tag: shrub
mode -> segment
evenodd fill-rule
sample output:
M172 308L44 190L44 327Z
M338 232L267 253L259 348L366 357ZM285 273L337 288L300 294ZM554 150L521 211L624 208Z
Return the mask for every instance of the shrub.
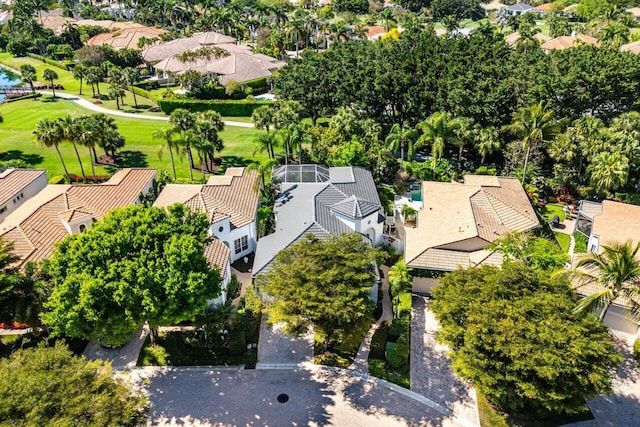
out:
M253 287L249 286L246 290L245 294L240 303L240 308L238 311L239 315L244 316L244 320L245 338L247 343L258 343L262 309L262 303L257 293Z
M390 330L389 328L388 340L392 342L396 342L405 332L409 330L409 319L408 315L403 317L399 317L392 320Z
M389 322L382 322L374 334L372 338L370 348L369 359L376 359L385 360L385 349L388 338L389 332Z
M219 113L223 116L250 116L256 108L263 106L273 104L269 101L245 100L208 100L172 99L170 100L159 100L158 103L160 108L164 113L169 114L176 109L181 108L187 109L193 112L208 111L215 111Z
M151 94L152 93L144 89L134 86L130 87L135 94L151 100L154 101L156 100L155 96Z
M27 53L27 56L37 59L47 64L52 66L63 70L68 71L69 69L68 65L50 59L43 56L31 53Z
M314 363L320 365L333 366L337 367L346 368L350 365L350 361L343 357L335 353L325 352L325 353L314 356Z
M234 299L239 295L241 287L241 283L237 279L236 275L232 275L232 276L227 288L227 301L230 301Z
M638 365L640 365L640 339L636 339L634 343L633 350L634 357Z
M406 335L402 335L395 344L396 345L391 346L387 352L387 360L392 368L397 371L401 373L405 373L409 371L409 344L408 339Z
M393 372L389 372L385 367L386 362L382 360L371 360L369 363L369 372L371 375L385 380L391 382L408 389L410 388L410 380L408 375L399 375Z
M55 176L49 179L49 184L63 184L65 181L65 177L62 175L57 175L59 176Z
M166 366L171 364L170 356L166 349L159 345L156 344L148 346L142 348L138 361L138 366Z
M246 345L245 332L242 325L238 325L240 326L236 328L230 332L228 346L229 351L232 356L238 356L244 354L246 350Z

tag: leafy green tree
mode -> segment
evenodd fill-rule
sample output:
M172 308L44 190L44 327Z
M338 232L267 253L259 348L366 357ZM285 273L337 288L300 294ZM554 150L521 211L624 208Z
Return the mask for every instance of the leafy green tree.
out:
M43 79L49 81L53 92L53 97L55 98L56 96L55 91L54 80L58 79L58 75L57 74L54 70L48 68L43 71Z
M358 233L348 233L322 240L310 234L279 253L276 257L269 271L258 279L259 288L276 300L267 308L270 323L286 322L286 332L295 334L304 333L312 325L319 330L327 337L324 344L325 350L344 331L372 312L373 304L369 297L371 289L375 281L375 262L381 260L381 253L368 245Z
M627 157L619 151L614 151L610 152L602 151L592 158L591 163L587 168L587 172L590 176L590 182L598 194L603 195L608 195L610 191L615 190L625 185L628 179L629 165L629 161Z
M32 97L35 101L36 97L36 94L34 86L34 82L37 77L35 68L29 64L25 64L21 66L20 70L22 82L29 84L32 92Z
M486 157L500 150L502 145L502 141L500 138L498 130L492 127L487 128L482 128L476 133L475 138L474 145L481 157L481 164L484 164Z
M147 400L141 392L132 390L123 380L114 378L109 362L100 361L88 361L82 357L74 356L63 343L58 342L52 347L39 347L21 350L14 353L7 359L0 359L0 418L5 425L20 426L45 425L74 425L133 426L144 424L147 417Z
M493 242L489 247L502 253L509 258L518 260L535 269L549 271L561 268L569 261L568 255L564 253L556 243L548 239L540 237L536 237L529 233L509 232Z
M208 223L205 217L191 212L184 205L175 205L166 210L139 205L113 210L81 234L68 236L59 243L51 259L52 294L46 304L48 311L42 315L43 322L51 327L56 334L100 340L115 345L123 343L147 320L154 331L160 325L171 325L191 319L205 308L208 301L220 293L220 277L217 271L212 270L204 254L204 245L209 239L207 235Z
M602 393L611 393L610 374L623 358L615 349L607 329L594 315L580 316L572 312L576 299L566 280L549 278L548 272L539 271L516 261L506 261L501 268L488 266L452 272L440 279L440 285L433 290L434 301L431 307L441 325L437 338L450 346L454 371L463 378L470 381L497 407L515 416L537 418L558 414L573 414L583 410L584 400Z
M574 310L578 313L587 313L597 309L600 319L604 319L607 312L610 307L618 297L626 298L632 308L632 316L635 320L640 319L640 244L634 245L629 241L625 243L617 243L610 246L602 245L603 253L589 253L580 258L575 269L569 272L574 285L580 286L590 284L598 284L602 289L582 299ZM566 274L565 271L558 274Z

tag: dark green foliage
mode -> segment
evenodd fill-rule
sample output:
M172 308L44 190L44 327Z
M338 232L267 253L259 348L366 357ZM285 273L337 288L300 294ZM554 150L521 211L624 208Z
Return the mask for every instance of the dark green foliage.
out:
M369 8L369 4L368 0L334 0L331 5L332 9L333 9L337 12L349 12L357 14L364 14L368 13Z
M371 359L376 359L385 360L385 349L389 334L389 322L382 322L374 334L371 341L369 357Z
M435 301L430 305L441 325L438 338L450 346L454 370L463 378L470 381L495 405L513 415L539 417L565 413L570 414L582 411L584 400L597 394L611 392L609 374L623 358L615 349L607 328L593 315L577 315L572 311L577 299L566 280L559 277L550 280L549 273L535 270L519 261L506 261L501 269L485 266L473 269L455 271L440 279L441 285L432 291Z
M173 325L193 318L205 308L207 299L214 298L219 292L220 277L216 270L212 270L204 254L204 246L209 238L206 233L209 225L204 216L192 213L183 205L174 205L167 210L137 205L111 211L83 233L69 236L58 243L51 260L50 272L54 290L46 305L49 311L42 315L42 320L58 334L102 340L111 344L122 344L146 320L154 328L160 325Z
M388 335L388 340L392 342L397 342L401 335L409 329L410 320L409 316L404 316L395 318L392 320Z
M236 298L239 294L241 286L241 284L238 280L236 276L237 275L232 275L231 279L227 287L227 301L230 301Z
M229 340L228 345L229 353L233 356L238 356L245 353L247 349L246 346L245 332L241 325L241 327L232 329L229 334Z
M395 344L390 347L387 351L387 359L391 368L400 373L407 373L409 370L409 341L408 334L403 334L398 339Z
M568 255L561 250L554 240L541 237L536 237L530 234L526 233L511 232L504 235L499 239L495 240L490 247L514 259L518 259L527 265L537 270L539 269L543 270L552 271L562 267L569 261Z
M146 398L140 393L131 391L121 380L114 379L108 362L87 360L73 355L63 344L59 343L52 347L40 347L18 351L6 359L0 359L0 419L4 425L21 426L70 425L131 426L144 424L146 417Z
M470 19L477 20L484 17L484 10L479 6L480 2L479 0L431 0L430 10L431 14L434 18L441 19L447 17L454 17L460 20L465 19Z
M164 113L169 114L178 108L187 109L192 112L209 111L215 111L224 116L250 116L256 108L267 105L272 105L272 101L240 100L209 100L205 101L169 99L171 100L159 100L158 104L160 108Z
M240 306L238 310L238 316L243 316L243 323L245 330L245 338L247 343L256 343L258 342L262 310L262 303L259 296L252 285L246 289L245 295L240 302Z
M392 371L389 371L386 367L387 362L383 360L377 359L369 359L369 373L373 376L380 378L398 385L407 389L411 388L410 387L410 379L408 374L399 374Z
M634 357L636 361L636 362L640 367L640 339L636 339L634 342L633 351Z

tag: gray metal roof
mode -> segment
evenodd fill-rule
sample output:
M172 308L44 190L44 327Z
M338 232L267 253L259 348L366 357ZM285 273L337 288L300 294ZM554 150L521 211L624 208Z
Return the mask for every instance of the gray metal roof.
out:
M332 208L344 215L357 219L382 210L376 187L371 174L368 170L358 167L328 168L329 182L302 182L295 176L295 182L282 182L274 206L274 211L276 218L276 229L274 233L260 239L257 246L252 273L254 277L259 274L266 271L277 254L310 232L321 239L353 231L332 213ZM288 169L278 168L280 176L285 177L295 170L295 165ZM320 171L320 177L324 177L325 168L320 167L314 171ZM364 216L358 217L350 214L357 211ZM345 213L351 204L351 210L349 214Z
M523 12L534 8L530 5L525 3L517 3L512 5L507 6L507 9L511 11L519 11Z

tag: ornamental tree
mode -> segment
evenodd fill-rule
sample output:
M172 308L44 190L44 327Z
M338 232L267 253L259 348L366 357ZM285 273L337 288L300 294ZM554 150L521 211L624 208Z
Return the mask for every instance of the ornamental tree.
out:
M175 205L166 209L137 205L114 210L81 234L68 236L58 244L51 260L50 272L53 284L53 291L45 306L49 311L42 314L43 322L53 328L54 333L99 340L114 345L123 344L138 327L148 320L153 332L158 325L170 325L192 319L206 308L207 300L216 297L220 291L220 276L218 271L212 270L203 250L209 238L207 234L208 222L203 215L190 212L184 205Z
M499 268L489 266L452 272L440 280L441 285L432 292L435 301L430 305L441 325L438 338L452 348L450 354L455 372L463 378L472 382L492 403L510 414L522 417L544 417L554 414L573 414L583 409L585 399L598 394L611 392L610 374L623 358L615 349L607 328L593 314L579 315L573 312L577 298L570 289L566 280L559 277L550 278L548 272L534 269L519 261L508 260Z
M261 289L275 299L267 308L270 323L286 322L285 331L294 334L305 333L311 324L326 335L325 349L336 340L340 333L371 313L374 305L370 298L370 291L375 282L375 263L382 260L382 253L365 242L362 235L355 233L346 233L323 241L310 233L277 255L268 272L257 279Z
M53 348L40 347L16 351L7 359L0 359L0 419L3 425L21 426L42 425L89 425L112 426L135 426L144 424L146 417L146 398L139 392L134 392L121 380L113 378L110 363L102 361L90 361L73 355L62 343L58 342Z

